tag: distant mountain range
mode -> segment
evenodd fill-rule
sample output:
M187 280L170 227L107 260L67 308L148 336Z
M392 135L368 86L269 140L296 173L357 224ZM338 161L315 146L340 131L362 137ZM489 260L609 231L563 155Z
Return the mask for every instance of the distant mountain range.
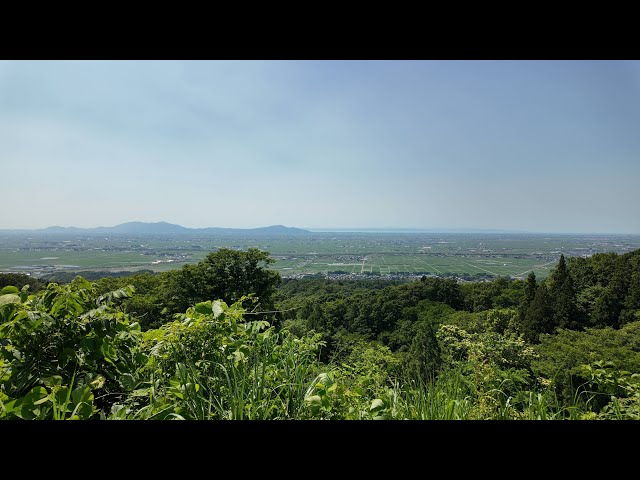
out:
M72 227L52 226L40 229L0 229L0 234L27 234L31 235L46 234L110 235L223 235L245 235L249 234L266 235L310 235L316 233L428 233L435 234L444 233L477 234L522 234L527 235L534 234L555 234L548 232L532 232L513 230L465 228L434 228L364 227L306 228L306 229L277 225L255 228L225 228L219 227L191 228L165 222L148 222L132 221L109 227L82 228ZM597 233L593 235L602 235Z
M41 229L5 229L0 231L4 233L56 234L106 235L136 234L147 235L169 234L173 235L188 234L212 234L216 235L239 234L260 234L293 235L307 234L312 233L307 230L279 225L247 229L212 227L202 228L189 228L165 222L127 222L111 227L103 227L87 228L52 226Z

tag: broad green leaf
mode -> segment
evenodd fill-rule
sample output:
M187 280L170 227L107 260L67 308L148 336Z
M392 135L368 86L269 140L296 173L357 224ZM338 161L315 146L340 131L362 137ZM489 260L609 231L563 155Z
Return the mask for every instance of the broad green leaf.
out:
M82 314L83 310L82 306L78 299L75 295L62 295L55 301L50 313L55 316L58 312L69 313L76 315Z
M56 404L56 408L63 413L65 413L70 410L68 405L70 394L68 386L63 386L55 392L54 398Z
M171 379L170 382L171 387L167 388L167 393L181 399L184 399L183 389L181 384L178 380L174 379Z
M36 386L29 391L22 399L24 403L31 403L36 404L36 402L48 397L48 392L44 387L40 386Z
M17 399L14 399L4 403L3 407L0 411L0 413L3 409L6 416L7 415L12 416L9 414L13 414L18 416L20 415L17 415L19 408L19 403L16 407ZM1 419L3 417L1 416L0 416Z
M211 301L207 301L205 302L201 302L195 305L194 310L198 313L206 315L209 315L213 313L213 309L212 306Z
M68 347L62 350L59 357L61 365L65 365L70 361L74 361L80 358L79 355L80 352L77 352L75 349Z
M150 388L146 387L148 388L143 388L134 390L131 395L134 397L144 397L149 395L150 389Z
M377 398L373 400L371 404L370 409L371 412L375 412L380 410L384 408L384 401L380 399Z
M34 401L33 405L39 405L46 402L50 400L50 397L48 396L46 397L41 398L38 400Z
M38 418L42 412L38 406L50 400L48 393L44 387L38 386L32 389L23 397L15 400L5 405L5 408L20 418L27 420L30 420Z
M175 412L176 408L172 405L173 406L166 407L150 416L149 419L157 420L161 420L174 419L185 420L182 416L176 413Z
M62 383L62 377L59 375L55 375L53 376L47 377L42 379L44 385L50 388L54 387L55 386L60 386Z
M1 289L0 290L0 295L11 294L15 294L19 293L20 290L17 287L13 286L6 286Z
M91 287L91 283L80 275L78 275L72 280L71 284L79 289L90 289Z
M322 400L320 396L316 395L312 395L305 398L305 400L313 406L315 405L316 406L320 407L322 404Z
M118 376L118 380L121 385L128 390L133 390L136 385L136 382L134 378L131 374L127 373L124 373Z
M89 385L84 385L76 388L72 391L71 398L74 405L76 405L82 402L92 403L94 398L93 394Z
M21 301L19 296L15 294L12 293L8 294L0 295L0 305L16 303L20 303Z
M117 353L116 349L114 348L112 343L106 338L104 338L100 349L106 361L112 364L118 360Z
M17 313L14 318L15 321L20 321L26 318L29 318L30 316L30 312L24 311L24 310Z
M85 402L81 402L73 410L77 413L71 417L73 419L84 420L88 419L92 416L93 412L93 407L92 403Z
M128 409L123 405L121 404L114 404L111 409L111 414L109 418L118 420L121 419L125 419L128 413Z
M243 362L245 362L247 357L246 356L241 350L237 350L233 352L233 357L235 365L236 364Z

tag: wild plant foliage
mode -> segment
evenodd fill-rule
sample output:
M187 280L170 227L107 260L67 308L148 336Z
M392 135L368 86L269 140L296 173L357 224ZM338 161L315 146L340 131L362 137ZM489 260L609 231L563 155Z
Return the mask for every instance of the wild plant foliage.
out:
M0 398L2 402L2 415L12 418L51 418L57 416L76 418L90 418L101 407L105 408L134 389L138 381L136 371L146 360L140 349L142 336L138 325L115 307L116 302L133 294L133 288L124 288L98 296L91 283L79 277L67 285L51 284L36 294L29 294L27 287L18 292L3 290L4 295L0 296L0 367L1 371Z
M50 283L33 292L28 284L0 288L0 419L195 419L200 420L283 419L354 420L395 419L640 419L640 314L637 253L560 262L557 270L542 283L531 274L526 282L501 279L486 284L460 285L450 280L431 279L396 285L358 283L286 282L287 297L272 295L278 279L266 275L256 284L250 273L267 257L255 251L247 258L225 252L207 259L189 282L205 282L184 298L181 293L191 283L150 275L131 277L136 286L123 283L127 277L91 283L79 276L67 284ZM205 284L219 270L238 277L231 286L221 283ZM169 313L186 299L192 301L181 313ZM202 298L220 291L234 299ZM233 275L224 269L225 262L236 266ZM262 299L251 288L262 289ZM260 310L261 304L277 311Z

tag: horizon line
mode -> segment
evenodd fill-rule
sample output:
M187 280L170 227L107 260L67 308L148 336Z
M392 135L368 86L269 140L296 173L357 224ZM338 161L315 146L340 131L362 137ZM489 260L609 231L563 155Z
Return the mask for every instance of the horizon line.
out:
M564 235L640 235L640 232L623 232L601 231L547 231L517 230L494 228L448 227L435 228L421 227L296 227L317 233L328 232L344 233L351 232L374 233L378 232L382 233L386 231L390 233L395 231L434 233L493 233L516 234L537 234Z

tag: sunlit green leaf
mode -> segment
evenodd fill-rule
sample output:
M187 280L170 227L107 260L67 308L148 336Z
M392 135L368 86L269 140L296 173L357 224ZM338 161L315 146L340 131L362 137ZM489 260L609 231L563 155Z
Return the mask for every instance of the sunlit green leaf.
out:
M234 350L233 355L234 361L236 364L241 362L245 362L247 357L246 356L244 352L239 349L235 351Z
M91 387L94 388L98 388L98 389L103 387L105 382L105 378L101 375L100 374L97 378L90 382Z
M11 294L16 294L20 292L20 291L17 287L13 286L6 286L1 289L0 290L0 295Z
M380 399L376 398L378 399L374 399L371 403L370 410L371 412L375 412L384 408L384 401Z
M322 400L320 396L316 395L312 395L305 398L305 401L312 405L321 406L322 404Z
M205 302L201 302L197 304L196 304L194 308L197 313L200 313L205 315L209 315L213 313L212 303L211 301L207 301Z
M15 303L20 303L21 301L20 297L15 294L12 293L8 294L0 295L0 305L10 304Z

